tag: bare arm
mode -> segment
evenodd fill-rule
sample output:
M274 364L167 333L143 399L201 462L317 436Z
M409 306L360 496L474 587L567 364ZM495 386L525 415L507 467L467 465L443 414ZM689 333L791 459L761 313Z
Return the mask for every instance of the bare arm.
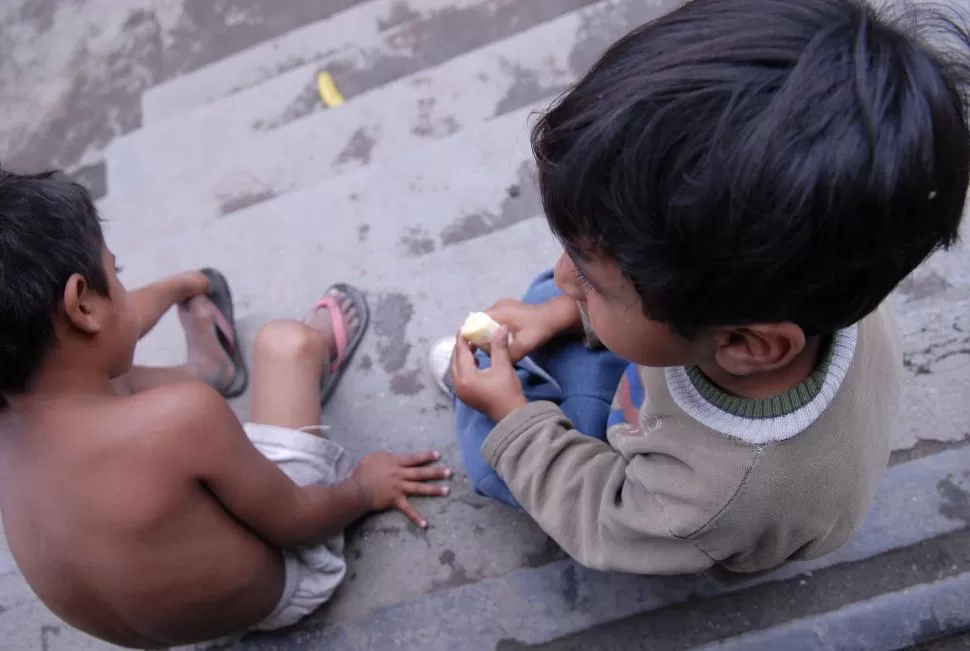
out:
M528 304L512 299L501 299L485 312L493 319L508 328L513 337L510 353L511 359L516 362L546 344L555 337L566 334L582 335L583 331L583 324L577 301L566 296L557 296L541 304Z
M170 308L208 291L208 281L204 275L196 271L192 271L173 275L132 291L130 296L139 319L139 338L144 337Z
M339 532L372 509L366 495L357 481L353 478L332 487L317 485L301 487L296 484L252 445L228 404L205 384L189 383L173 389L172 394L178 390L181 407L191 428L183 435L193 441L191 445L180 446L188 451L190 464L199 481L203 482L228 511L262 537L278 546L285 547L323 539Z
M545 309L548 310L549 319L551 326L557 334L583 334L583 324L577 301L567 296L561 295L553 298L544 304Z
M407 502L406 495L438 496L447 494L447 488L423 482L450 477L450 469L438 467L419 467L438 459L437 453L428 452L409 455L373 454L366 457L348 480L333 486L314 485L299 487L252 445L227 403L208 386L200 383L187 383L172 388L169 392L181 394L178 400L187 425L185 435L192 443L178 446L187 452L185 462L229 512L271 543L283 547L314 542L336 534L370 511L398 508L420 522L424 522Z

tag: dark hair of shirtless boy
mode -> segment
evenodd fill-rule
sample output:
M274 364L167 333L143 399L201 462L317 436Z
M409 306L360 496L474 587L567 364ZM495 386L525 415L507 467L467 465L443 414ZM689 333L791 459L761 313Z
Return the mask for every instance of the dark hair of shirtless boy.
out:
M199 642L236 634L291 625L328 599L345 574L342 530L369 511L398 508L422 526L426 524L406 500L409 495L443 496L448 488L426 482L450 477L450 469L426 466L440 457L436 451L405 455L374 452L355 467L341 447L314 432L320 432L321 389L327 396L366 327L366 305L360 293L345 285L332 288L304 321L276 321L261 329L254 348L252 422L242 426L220 393L236 395L245 387L245 369L238 354L226 281L215 271L181 273L129 294L118 280L114 257L105 245L96 210L84 188L56 173L21 175L0 171L0 395L0 508L11 551L30 586L53 612L77 628L116 644L152 648ZM188 343L189 363L176 369L132 368L135 344L172 305L177 305Z

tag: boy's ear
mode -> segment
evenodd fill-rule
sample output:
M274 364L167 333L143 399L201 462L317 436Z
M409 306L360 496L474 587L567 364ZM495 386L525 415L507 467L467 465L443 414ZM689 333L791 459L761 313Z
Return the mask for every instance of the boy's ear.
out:
M731 374L743 376L773 371L783 368L805 349L806 337L803 330L792 322L757 324L734 328L725 328L716 334L717 349L715 353L717 364Z
M67 281L64 288L63 301L64 311L68 321L73 327L87 334L98 334L101 330L101 323L96 304L97 293L92 290L83 275L75 273Z

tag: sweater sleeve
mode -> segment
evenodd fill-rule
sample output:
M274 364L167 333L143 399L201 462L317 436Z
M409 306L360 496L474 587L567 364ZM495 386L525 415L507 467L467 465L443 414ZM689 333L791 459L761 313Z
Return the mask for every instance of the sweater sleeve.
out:
M670 486L682 485L683 474L691 472L678 461L662 454L635 454L627 457L606 443L576 431L569 420L554 403L536 401L516 411L496 426L483 445L483 456L506 482L519 503L568 554L582 564L595 569L648 574L672 574L702 571L715 563L690 540L672 533L678 530L677 524L666 521L665 505L674 503L676 513L692 513L696 518L701 505L691 505L688 496L672 494ZM671 473L682 475L670 483Z

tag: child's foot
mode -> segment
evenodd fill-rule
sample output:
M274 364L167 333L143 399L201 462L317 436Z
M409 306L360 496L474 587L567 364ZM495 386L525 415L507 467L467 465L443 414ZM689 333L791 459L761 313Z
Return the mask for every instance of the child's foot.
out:
M221 348L232 362L232 381L228 384L222 383L227 373L220 373L209 383L214 383L222 396L228 399L236 397L244 393L248 385L248 370L238 342L235 321L232 295L227 279L218 271L211 268L203 268L198 271L206 278L208 287L205 296L212 306L203 310L213 321L215 336Z
M344 293L335 288L331 288L324 297L331 297L339 309L339 315L332 315L330 305L319 305L303 320L306 324L318 332L323 338L329 352L328 358L332 366L339 361L339 349L336 339L334 328L334 321L335 317L341 320L345 329L347 339L351 340L360 327L361 321L357 308L353 301Z
M369 322L369 309L364 295L358 290L350 285L339 283L332 286L304 319L304 323L320 333L326 343L328 351L328 361L321 379L321 406L327 402L344 374L350 359L358 347Z
M455 337L442 338L432 346L428 355L428 366L433 379L441 392L453 398L454 394L451 371L451 363L456 341Z
M192 376L208 384L223 394L233 385L237 371L232 359L220 341L217 332L219 321L225 321L215 304L205 295L198 295L178 307L178 315L185 334L187 349L187 369Z

